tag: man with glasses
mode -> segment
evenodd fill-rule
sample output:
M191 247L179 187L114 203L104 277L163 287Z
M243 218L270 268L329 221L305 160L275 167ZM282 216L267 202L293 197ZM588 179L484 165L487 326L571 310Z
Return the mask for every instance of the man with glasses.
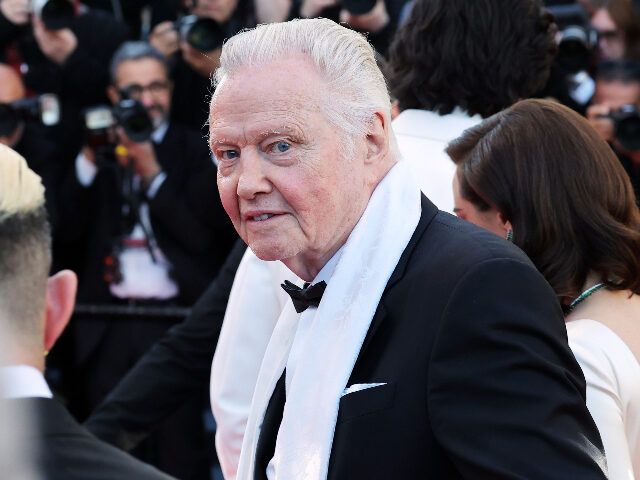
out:
M107 147L95 148L95 142L88 140L78 156L61 201L62 215L67 223L63 231L75 240L81 238L87 252L80 278L78 297L79 303L122 305L139 307L190 306L213 279L235 239L231 225L222 208L215 188L216 168L200 133L169 119L172 89L164 56L145 42L126 42L115 52L110 68L111 84L107 90L118 125L106 135L114 137ZM75 326L75 350L76 376L84 403L77 413L83 416L100 402L109 391L171 324L158 318L84 319L77 315ZM182 465L157 464L180 478L191 477L197 462L183 449L197 452L199 446L189 442L189 436L201 435L201 410L191 405L187 415L177 419L181 431L160 432L158 458ZM125 116L116 114L125 100L138 102L138 114L147 112L151 126L150 137L147 141L127 132ZM194 402L197 407L202 399L195 397Z

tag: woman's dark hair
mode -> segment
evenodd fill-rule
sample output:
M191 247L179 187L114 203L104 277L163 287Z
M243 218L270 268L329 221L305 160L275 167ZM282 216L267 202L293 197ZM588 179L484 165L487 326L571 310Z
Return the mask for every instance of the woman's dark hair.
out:
M593 271L609 288L640 293L640 214L629 178L612 150L583 117L566 107L552 101L524 100L464 132L462 136L450 143L446 151L456 164L461 196L471 202L481 211L494 206L513 226L513 242L526 253L552 286L560 300L576 297L582 290L588 274Z
M551 14L542 7L540 0L416 0L407 21L397 32L389 50L389 61L386 73L392 96L398 100L400 109L422 109L447 114L460 107L472 115L478 114L487 117L511 105L520 99L530 97L545 86L557 47L554 36L557 30Z

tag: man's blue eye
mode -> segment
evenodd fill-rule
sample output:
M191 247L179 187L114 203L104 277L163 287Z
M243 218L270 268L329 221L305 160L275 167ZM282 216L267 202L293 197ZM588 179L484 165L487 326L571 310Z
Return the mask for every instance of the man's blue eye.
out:
M228 160L236 158L239 156L238 152L233 150L230 150L222 152L223 158L227 159Z
M278 153L283 153L289 150L290 149L290 145L286 142L282 141L277 143L276 143L275 147Z

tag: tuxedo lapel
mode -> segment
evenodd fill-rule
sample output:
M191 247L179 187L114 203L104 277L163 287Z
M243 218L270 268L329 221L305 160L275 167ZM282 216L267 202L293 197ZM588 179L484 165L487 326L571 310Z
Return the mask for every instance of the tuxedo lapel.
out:
M256 453L254 477L255 480L266 480L266 470L269 463L274 454L276 441L279 428L282 421L285 402L286 402L286 388L285 383L286 369L276 384L274 391L269 401L264 417L260 432L256 449Z
M421 205L422 211L420 220L414 232L388 282L383 293L379 304L373 318L357 359L356 365L374 336L378 328L386 316L387 312L383 302L386 294L397 282L403 278L408 262L418 242L437 213L438 211L437 207L422 194L421 201Z

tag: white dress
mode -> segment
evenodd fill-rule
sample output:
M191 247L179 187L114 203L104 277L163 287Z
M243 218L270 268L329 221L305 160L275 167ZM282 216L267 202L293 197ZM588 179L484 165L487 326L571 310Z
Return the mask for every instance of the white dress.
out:
M607 458L610 480L629 480L640 479L640 363L624 342L610 329L601 323L590 319L580 319L567 322L569 344L584 373L587 385L587 406L600 432Z

